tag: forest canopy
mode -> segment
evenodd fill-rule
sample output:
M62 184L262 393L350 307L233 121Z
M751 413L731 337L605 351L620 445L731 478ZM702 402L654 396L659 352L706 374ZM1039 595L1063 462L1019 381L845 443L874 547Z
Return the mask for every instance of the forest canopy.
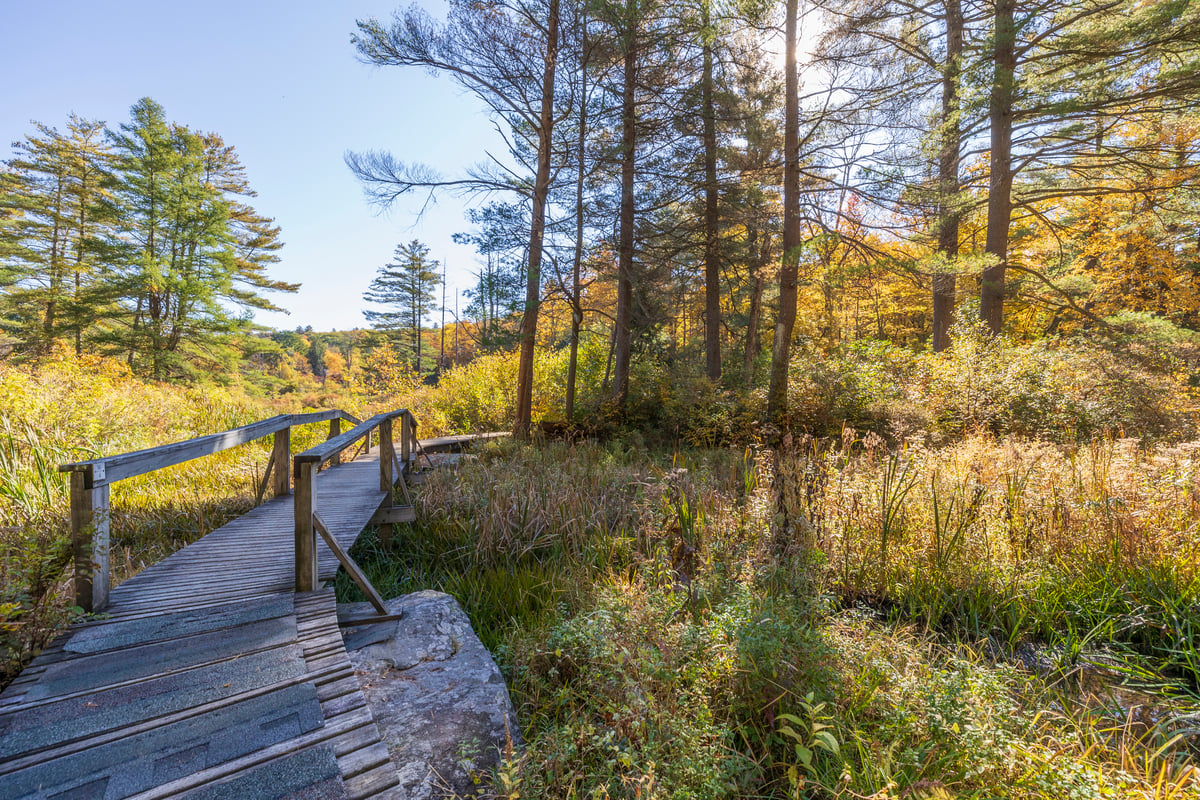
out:
M463 154L463 170L447 176L381 149L346 154L370 200L386 206L405 194L449 192L477 199L457 240L477 248L478 268L461 309L425 286L397 336L395 298L368 289L365 300L381 335L355 335L328 372L318 353L293 354L250 322L250 311L275 308L274 294L298 288L268 275L282 241L278 227L249 204L254 195L233 147L216 135L169 122L159 104L144 98L116 128L71 116L64 130L38 123L0 170L0 328L13 358L39 358L54 347L121 357L139 374L162 380L203 380L251 362L264 389L287 390L297 369L383 393L394 376L443 370L483 352L515 350L518 363L512 424L519 433L547 415L573 422L594 409L633 423L655 417L652 407L698 391L765 420L814 426L791 374L817 376L887 345L912 354L949 353L958 336L1001 335L1009 346L1099 348L1126 363L1126 376L1146 367L1168 377L1187 373L1200 315L1200 215L1197 208L1200 11L1192 2L941 0L916 5L885 0L765 4L537 0L451 1L443 19L415 5L387 20L361 19L351 42L362 62L445 75L484 105L509 152ZM552 405L532 397L537 352L564 353L561 396Z
M830 352L864 339L944 352L955 316L977 318L989 333L1029 341L1061 336L1188 341L1199 323L1200 223L1197 202L1200 11L1194 3L1127 0L889 2L748 4L545 1L454 2L444 21L415 6L387 21L363 19L353 41L364 62L444 73L484 102L509 145L512 169L495 160L448 177L380 151L347 154L372 200L386 204L409 192L499 193L515 200L519 226L508 199L480 217L476 244L490 267L510 253L527 290L509 306L522 323L520 394L527 388L540 304L571 319L554 345L576 350L589 330L610 340L604 394L621 410L637 363L698 366L713 383L747 389L768 381L766 414L783 418L793 343ZM528 410L518 399L516 429L529 425ZM576 404L573 377L566 386L567 417ZM495 211L505 208L509 224L497 232ZM822 32L801 42L800 29Z

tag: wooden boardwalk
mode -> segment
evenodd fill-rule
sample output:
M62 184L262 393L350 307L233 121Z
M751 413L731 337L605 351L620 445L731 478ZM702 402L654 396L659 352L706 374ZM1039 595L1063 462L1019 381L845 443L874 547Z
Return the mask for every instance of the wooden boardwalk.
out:
M287 495L269 501L114 588L103 619L74 626L36 659L0 696L0 798L155 798L177 796L231 800L266 798L361 798L391 795L398 781L341 642L332 588L295 594L293 496ZM320 472L315 481L322 521L347 551L385 500L377 451ZM334 554L318 539L318 578L330 580L339 568Z

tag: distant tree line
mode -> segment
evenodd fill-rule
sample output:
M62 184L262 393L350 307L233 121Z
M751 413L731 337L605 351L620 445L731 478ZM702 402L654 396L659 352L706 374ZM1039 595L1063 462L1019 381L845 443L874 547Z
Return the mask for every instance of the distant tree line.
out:
M235 149L215 133L203 133L167 121L162 106L146 97L132 107L130 120L115 129L71 115L64 131L36 122L35 131L14 145L15 155L0 168L0 331L16 356L38 356L62 342L78 353L95 352L122 357L136 373L160 380L190 378L227 370L240 357L239 340L256 329L249 319L249 309L278 310L265 293L297 291L299 285L273 280L267 272L282 245L279 227L246 202L255 196Z

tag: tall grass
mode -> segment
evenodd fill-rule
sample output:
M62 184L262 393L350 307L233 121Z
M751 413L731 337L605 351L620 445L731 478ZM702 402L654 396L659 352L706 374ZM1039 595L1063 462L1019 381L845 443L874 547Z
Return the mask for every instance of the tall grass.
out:
M1190 474L1191 447L1147 451L1117 440L1071 451L1033 443L973 439L949 449L892 451L881 441L847 434L842 444L804 440L779 458L737 449L658 453L622 443L490 447L454 471L436 472L417 494L421 520L387 547L368 537L355 553L385 593L437 587L457 596L506 674L528 744L502 768L497 785L525 797L758 797L917 798L1200 797L1194 761L1197 736L1182 644L1190 625L1176 578L1191 569L1184 531L1168 543L1134 535L1101 501L1137 486L1141 494L1122 513L1183 526L1187 516L1163 476ZM1022 643L1054 642L1036 654L1050 665L1024 669ZM1102 662L1106 671L1074 672L1068 660ZM1155 633L1153 646L1131 634L1134 620ZM348 581L338 586L342 599L360 599ZM1171 631L1156 629L1172 612L1177 618Z
M369 533L354 553L385 595L437 587L458 597L506 673L528 745L502 768L501 786L527 797L778 798L1197 798L1199 618L1200 444L1150 446L1108 437L1073 446L973 435L937 449L915 443L898 449L878 437L845 430L839 439L798 438L774 454L735 448L673 452L647 449L638 435L597 444L489 445L456 469L434 473L416 495L420 521L385 541ZM0 370L0 625L13 664L38 647L66 618L66 488L56 463L145 447L231 427L281 411L225 390L163 387L136 382L118 364L65 359L33 371ZM133 572L247 508L268 456L263 442L114 487L114 565L119 576ZM390 404L417 407L423 432L503 427L508 420L511 359L497 355ZM674 431L681 441L728 440L723 393L698 385L711 430ZM557 362L546 362L536 399L539 416L555 406L560 391ZM338 578L339 599L359 599L356 588ZM325 435L314 429L296 434L297 448Z
M1143 448L1136 440L1098 439L1085 446L1062 448L1032 441L993 439L982 435L936 451L910 447L902 454L852 437L845 448L823 453L796 448L782 456L785 474L817 473L818 492L790 511L811 518L829 585L850 602L859 598L938 628L975 636L994 636L1012 648L1029 640L1076 649L1087 641L1121 642L1153 660L1156 669L1200 688L1195 607L1200 598L1200 444Z
M0 365L0 685L8 681L26 660L54 636L71 617L69 499L67 476L56 471L60 464L136 450L224 430L288 410L218 387L185 387L146 383L134 378L123 365L112 360L63 356L29 368ZM249 509L269 456L268 439L115 484L111 493L111 554L115 584ZM294 446L303 447L324 437L323 429L296 430Z
M594 571L629 563L639 545L638 536L646 509L645 491L653 482L652 466L617 447L609 448L559 446L545 449L525 448L503 440L485 446L454 470L435 470L415 494L418 522L386 545L371 531L356 543L355 555L368 569L373 584L387 597L429 587L448 592L460 599L486 646L497 647L514 620L535 620L573 590L579 570ZM339 596L347 600L362 600L354 584L339 574Z

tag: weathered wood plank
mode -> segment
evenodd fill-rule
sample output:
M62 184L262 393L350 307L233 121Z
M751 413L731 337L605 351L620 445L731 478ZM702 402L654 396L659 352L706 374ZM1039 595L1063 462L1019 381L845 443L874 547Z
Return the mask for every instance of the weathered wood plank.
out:
M379 489L390 494L394 485L395 455L395 449L392 434L392 421L389 417L381 420L379 425L380 443L379 465L380 469L380 480ZM401 415L402 422L407 419L407 415Z
M205 456L258 439L290 427L338 418L358 424L358 419L338 408L323 411L281 415L227 431L123 454L61 465L58 471L93 473L95 485L110 484L131 477Z
M260 637L251 633L276 616L262 612L250 622L243 611L229 612L231 600L246 606L251 597L266 600L296 586L295 523L297 507L305 504L299 481L296 494L269 501L113 589L110 619L89 622L74 629L96 641L79 652L64 652L63 638L0 697L0 720L21 718L57 703L81 703L96 693L115 692L137 705L141 685L172 687L182 680L190 687L226 688L233 694L181 708L176 701L167 702L153 718L143 718L152 709L143 705L131 724L97 728L63 743L44 736L34 752L22 753L19 748L0 767L0 775L45 764L97 763L97 756L77 757L94 748L114 745L123 754L152 732L173 730L171 726L196 720L246 700L267 699L291 686L310 683L325 723L322 727L257 749L140 792L138 798L163 797L238 778L242 773L306 748L331 746L351 797L365 797L387 791L398 783L350 664L339 632L332 590L310 591L292 595L295 638ZM366 580L346 552L391 493L380 488L385 471L374 454L320 473L320 509L309 561L316 575L312 587L343 563L352 575ZM257 674L256 661L284 651L303 655L303 676L264 675L269 684L242 691L216 676L223 665L244 666ZM316 469L311 467L308 507L316 504ZM155 627L154 618L178 610L168 628ZM365 590L382 609L382 600L367 582ZM192 618L211 620L207 627L185 624ZM76 779L66 775L61 786L70 787ZM396 475L393 457L383 462ZM69 720L55 712L52 721ZM245 631L240 641L232 632Z
M340 435L341 431L341 418L336 418L330 421L329 431L327 439L331 439ZM330 463L335 466L341 464L341 454L340 452L333 455L330 460Z
M291 462L290 443L290 436L291 428L290 427L275 432L271 457L271 463L274 467L273 495L278 498L291 494L291 479L289 466Z
M132 796L129 800L156 800L169 797L232 776L304 748L327 742L334 744L339 736L352 733L366 725L374 725L369 715L365 720L360 716L352 715L345 719L326 720L325 727L240 758L223 763Z
M458 435L451 435L418 440L421 447L425 452L457 452L465 446L478 442L485 442L495 439L511 437L511 432L490 432L485 433Z
M345 780L344 784L348 794L354 800L363 800L389 792L398 784L396 768L389 761L375 768Z
M313 521L316 489L315 482L316 470L312 462L303 462L297 461L295 465L294 528L294 559L295 591L300 592L312 591L317 588L317 568Z
M385 524L408 523L416 521L416 513L414 507L410 505L404 506L391 506L379 509L370 519L370 523L374 525Z
M347 667L341 665L327 668L320 672L315 672L310 664L307 675L300 675L269 685L258 687L199 705L82 739L72 740L52 749L39 751L29 755L0 760L0 776L45 761L73 754L94 747L101 746L120 739L166 726L193 717L199 716L230 705L269 694L275 691L308 682L312 683L321 676L344 675Z

